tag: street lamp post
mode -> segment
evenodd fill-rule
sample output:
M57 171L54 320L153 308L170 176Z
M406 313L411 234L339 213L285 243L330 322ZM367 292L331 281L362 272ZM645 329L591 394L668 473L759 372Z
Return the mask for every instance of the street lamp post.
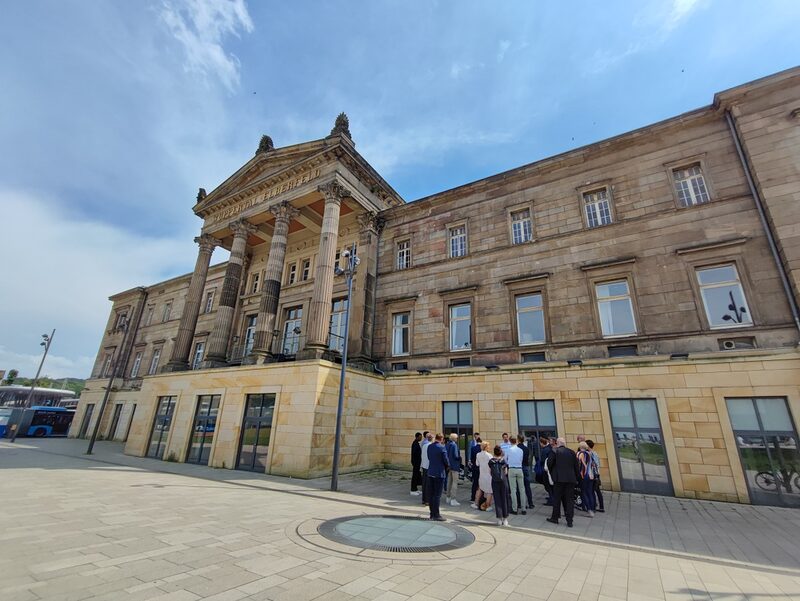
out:
M31 387L23 407L23 416L25 409L29 408L33 395L36 384L38 380L45 360L47 355L55 333L55 328L49 336L45 334L42 335L42 342L40 342L40 346L44 346L44 352L36 373L35 377L32 382ZM16 438L22 418L20 416L20 420L12 430L11 435L10 442L14 442Z
M345 379L346 371L348 348L350 307L352 302L352 286L354 276L360 261L353 246L352 250L345 250L342 254L342 259L344 263L344 269L337 267L335 271L336 275L345 275L347 283L347 304L345 312L344 337L337 409L331 484L330 491L337 491L340 454L340 444L344 398Z
M123 331L123 337L122 342L119 348L115 350L115 355L112 362L111 368L111 372L107 386L105 391L93 429L91 438L85 454L91 455L94 447L107 402L117 373L119 360L123 356L125 345L127 340L128 326L127 318L120 326Z

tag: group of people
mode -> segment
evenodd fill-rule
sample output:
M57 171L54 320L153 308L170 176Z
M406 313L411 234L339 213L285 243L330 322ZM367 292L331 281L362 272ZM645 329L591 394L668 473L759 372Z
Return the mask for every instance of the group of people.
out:
M444 493L446 505L459 506L456 496L463 469L471 478L470 507L488 512L494 506L498 526L507 526L509 515L525 515L529 509L534 509L532 483L536 482L543 486L547 495L545 505L552 506L552 512L548 522L559 524L562 507L567 526L573 527L576 493L581 497L579 506L590 517L604 510L600 473L600 458L594 450L594 442L579 435L577 452L567 447L564 438L538 438L539 452L534 454L529 444L536 439L526 440L525 435L511 436L503 432L501 443L494 446L482 440L479 433L474 433L465 452L467 456L466 467L462 460L458 434L451 433L446 442L443 435L426 431L416 433L411 446L411 462L412 466L411 495L421 497L422 504L429 506L431 520L445 521L441 514L441 498Z

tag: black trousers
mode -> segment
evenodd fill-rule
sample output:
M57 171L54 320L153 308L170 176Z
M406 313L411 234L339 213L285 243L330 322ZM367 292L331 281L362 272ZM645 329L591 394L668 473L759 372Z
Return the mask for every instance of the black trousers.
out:
M604 510L604 503L601 485L601 481L598 475L593 481L594 485L594 489L593 491L596 497L597 507L600 510Z
M575 483L564 483L558 482L553 485L553 500L552 519L556 520L560 519L561 505L563 505L564 513L567 523L570 524L573 522L574 514L574 495Z
M418 486L422 483L422 477L420 465L412 466L411 491L415 492L418 490Z
M440 503L442 494L444 487L445 478L442 478L429 476L427 477L428 487L429 501L430 517L433 518L441 517L440 510Z
M508 518L509 514L510 499L508 481L505 477L503 480L498 481L492 480L493 502L495 506L496 517L499 519L503 519Z
M471 496L470 498L473 502L476 498L476 494L479 488L479 484L480 470L478 466L474 466L470 469L472 469L472 481Z
M427 474L427 469L422 468L422 503L426 505L429 501L429 486Z

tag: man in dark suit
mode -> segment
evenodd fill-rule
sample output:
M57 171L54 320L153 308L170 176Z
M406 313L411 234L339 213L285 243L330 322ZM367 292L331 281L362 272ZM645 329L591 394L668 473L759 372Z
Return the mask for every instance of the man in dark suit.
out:
M446 449L443 443L444 438L442 434L436 434L434 442L427 446L427 451L429 462L427 474L428 482L428 494L430 514L430 519L437 521L445 521L440 512L440 503L445 481L447 474L448 459Z
M546 520L557 525L560 518L560 510L562 503L568 528L573 526L574 508L574 490L580 478L580 466L575 452L567 448L564 438L558 438L556 448L547 459L547 466L553 481L553 508L551 517Z
M417 432L411 446L411 461L412 467L411 490L410 494L414 496L419 496L420 494L418 487L422 482L421 466L422 458L421 442L422 440L422 433Z

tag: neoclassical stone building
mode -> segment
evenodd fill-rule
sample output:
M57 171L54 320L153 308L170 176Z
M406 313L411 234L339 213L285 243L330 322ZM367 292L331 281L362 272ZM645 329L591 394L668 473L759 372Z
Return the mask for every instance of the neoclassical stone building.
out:
M595 439L606 487L618 490L769 504L800 505L800 457L796 438L800 413L800 67L717 94L711 105L628 133L408 203L358 154L343 114L325 139L278 148L264 135L255 156L209 194L201 188L192 211L203 220L195 269L189 275L116 294L91 380L82 396L71 435L90 433L111 374L116 376L100 426L100 436L124 441L129 454L304 477L330 473L345 310L350 305L349 353L341 469L349 471L387 465L406 466L413 432L428 429L498 440L502 432ZM344 250L356 252L361 261L348 299L345 278L336 275ZM209 266L216 246L230 250L228 262Z

